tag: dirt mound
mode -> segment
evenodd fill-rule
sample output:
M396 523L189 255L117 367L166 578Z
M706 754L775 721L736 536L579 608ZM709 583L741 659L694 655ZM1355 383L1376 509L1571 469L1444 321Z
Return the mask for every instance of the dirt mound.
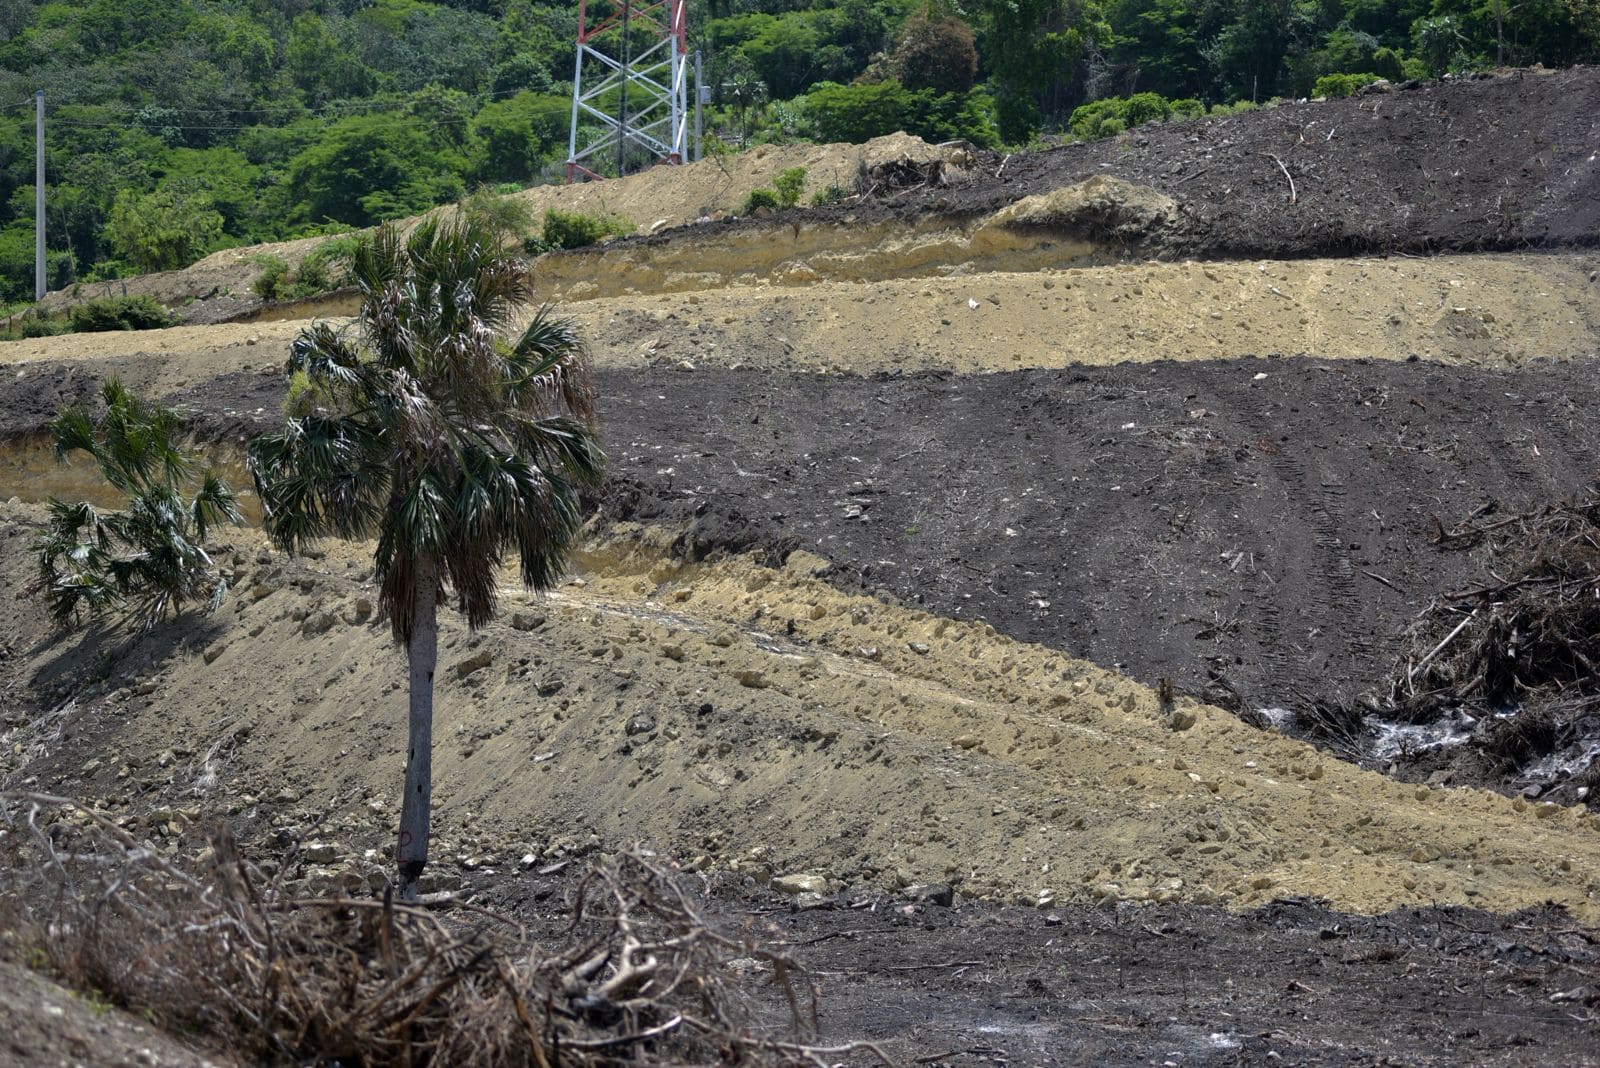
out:
M971 179L952 190L913 195L883 212L917 216L933 207L979 217L1018 200L1103 174L1156 189L1178 200L1191 218L1185 250L1198 255L1284 257L1394 251L1421 252L1594 245L1600 238L1600 161L1594 153L1600 104L1600 68L1580 67L1561 71L1514 71L1437 83L1409 83L1392 91L1324 102L1286 104L1228 116L1136 128L1116 138L979 162Z
M1025 197L999 210L988 220L988 224L1023 230L1042 230L1122 243L1143 242L1154 243L1178 222L1179 206L1173 198L1114 176L1097 175L1082 182L1040 194Z
M837 887L954 880L966 896L1025 901L1163 900L1243 906L1285 894L1323 894L1341 908L1376 912L1404 902L1455 901L1507 909L1558 899L1586 918L1600 915L1600 850L1594 817L1477 792L1406 787L1184 699L1168 710L1153 691L1050 649L1015 642L982 623L956 622L841 592L813 575L827 561L797 553L778 571L738 559L691 567L662 554L660 537L641 534L595 548L578 583L543 601L509 604L501 620L476 637L450 626L443 636L435 755L440 857L493 868L529 853L554 859L643 837L699 865L757 877L808 872ZM403 738L374 708L402 709L400 660L372 618L360 547L340 548L308 566L257 551L243 537L231 565L243 593L220 615L153 636L128 655L99 661L107 677L54 718L30 716L6 743L41 755L12 774L36 774L117 807L152 789L268 818L278 834L335 835L346 858L384 847ZM13 646L8 673L36 707L99 654L94 641ZM12 510L4 534L7 587L21 579L30 512ZM40 633L35 605L11 599L10 633Z

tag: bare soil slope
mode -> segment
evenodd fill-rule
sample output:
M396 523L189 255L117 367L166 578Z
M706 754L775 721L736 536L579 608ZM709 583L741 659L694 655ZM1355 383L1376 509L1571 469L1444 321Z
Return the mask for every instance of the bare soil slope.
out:
M1559 900L1587 921L1600 914L1600 816L1475 791L1416 788L1338 762L1302 743L1252 730L1227 713L1186 701L1167 713L1148 689L1045 647L1017 642L980 623L955 622L841 592L809 573L827 561L796 553L782 571L738 559L686 568L661 555L648 535L588 556L582 582L543 603L525 603L475 638L451 625L442 638L435 762L440 856L500 867L527 853L561 856L641 836L698 865L757 876L814 872L833 888L952 881L968 896L1038 903L1119 899L1248 905L1286 894L1322 895L1339 908L1372 912L1407 903L1454 902L1508 910ZM370 616L374 589L359 578L365 546L349 547L308 568L243 545L232 561L243 593L220 616L196 621L179 646L99 663L106 682L78 691L72 680L93 662L94 638L9 643L11 693L75 691L75 706L24 722L9 742L39 745L29 770L129 807L147 790L249 814L264 800L280 833L333 835L360 876L379 871L361 850L383 848L403 741L381 707L403 708L401 663ZM15 591L26 570L10 546L27 537L29 512L13 511L5 529L6 586ZM25 603L8 633L39 634L38 605ZM86 737L63 746L40 727ZM159 833L173 816L140 819Z
M1595 244L1600 230L1600 68L1581 67L1560 71L1513 71L1436 83L1419 83L1334 101L1276 106L1222 118L1139 128L1116 138L1015 157L950 193L931 192L911 200L903 210L945 209L984 214L1017 199L1109 173L1172 195L1193 220L1184 248L1214 256L1344 255L1378 251L1436 252ZM1273 155L1283 162L1295 184L1292 192Z

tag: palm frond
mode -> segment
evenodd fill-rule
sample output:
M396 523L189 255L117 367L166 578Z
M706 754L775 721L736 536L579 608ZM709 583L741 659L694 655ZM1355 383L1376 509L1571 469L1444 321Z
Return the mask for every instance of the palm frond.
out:
M57 624L65 625L81 614L123 608L145 628L191 601L216 603L218 580L203 543L215 523L241 521L234 496L212 471L205 472L192 498L184 498L182 484L192 464L178 444L182 420L175 410L145 403L113 377L101 385L106 411L97 421L81 406L63 410L52 425L58 453L90 451L107 480L128 496L125 509L101 514L86 503L49 502L49 520L35 543L40 573L31 589L46 596Z
M250 468L273 540L292 549L321 536L376 533L380 602L398 641L409 641L419 581L449 589L473 628L495 611L495 571L509 553L517 557L524 582L539 589L556 582L580 530L579 492L602 478L605 461L594 428L595 404L582 341L571 324L544 307L513 344L503 339L506 328L534 294L527 264L503 253L493 231L473 222L429 219L408 233L388 224L363 243L352 263L364 299L354 340L327 327L309 328L295 343L290 367L338 385L344 404L336 417L294 419L250 446Z

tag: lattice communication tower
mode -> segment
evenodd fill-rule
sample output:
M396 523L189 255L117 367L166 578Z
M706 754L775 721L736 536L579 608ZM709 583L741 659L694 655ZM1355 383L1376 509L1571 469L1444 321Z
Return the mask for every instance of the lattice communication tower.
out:
M680 164L687 159L688 133L686 23L686 0L580 0L568 163L568 182L600 178L599 168L614 161L618 177L628 172L631 158Z

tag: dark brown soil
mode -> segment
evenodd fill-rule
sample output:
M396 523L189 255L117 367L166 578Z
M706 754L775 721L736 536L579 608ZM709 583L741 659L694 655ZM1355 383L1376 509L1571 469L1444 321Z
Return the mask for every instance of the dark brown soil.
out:
M1177 199L1188 214L1187 234L1174 240L1170 251L1217 256L1291 257L1392 251L1425 252L1587 245L1600 241L1600 118L1600 69L1589 67L1549 73L1518 72L1406 88L1327 102L1283 105L1225 117L1138 128L1123 136L1032 154L986 160L978 177L950 189L904 194L885 210L985 214L1017 199L1106 173L1151 186ZM1295 198L1291 203L1289 183L1273 156L1293 175Z
M1164 677L1211 700L1245 709L1305 709L1314 701L1347 701L1389 677L1406 624L1441 591L1470 587L1482 575L1483 557L1434 547L1435 516L1449 524L1492 501L1512 510L1567 496L1593 480L1600 433L1587 415L1600 401L1592 364L1572 363L1502 374L1410 362L1246 359L969 376L930 374L869 378L704 370L607 372L599 376L613 473L603 508L611 518L690 526L684 548L692 554L808 548L835 562L834 582L876 588L941 615L983 619L1017 637L1061 648L1153 684ZM208 438L231 438L276 416L281 377L237 373L176 399L197 409L197 429ZM66 383L41 368L5 388L0 428L16 436L85 383ZM1485 781L1478 765L1456 781Z
M835 909L797 912L778 897L731 891L720 894L711 914L799 960L821 983L820 1019L826 1041L872 1040L899 1065L1485 1064L1600 1064L1596 1010L1600 944L1557 910L1504 916L1461 910L1405 910L1378 917L1339 915L1306 900L1282 901L1244 915L1196 907L1039 910L958 904L953 908L886 900L837 901ZM561 923L563 886L549 879L504 877L475 883L483 897L537 927ZM779 994L769 986L763 996L774 1019L785 1012ZM846 1063L875 1063L859 1054Z
M1399 630L1437 591L1467 584L1478 562L1431 546L1435 517L1462 517L1486 501L1523 502L1559 497L1589 480L1600 435L1584 413L1600 399L1590 365L1572 364L1512 375L1383 362L1250 359L976 376L921 375L870 380L713 372L605 375L602 384L614 470L609 509L620 518L694 522L694 551L800 545L829 557L848 576L944 615L983 618L1015 636L1057 646L1151 682L1165 675L1199 691L1220 676L1256 708L1339 694L1375 681L1390 664Z

